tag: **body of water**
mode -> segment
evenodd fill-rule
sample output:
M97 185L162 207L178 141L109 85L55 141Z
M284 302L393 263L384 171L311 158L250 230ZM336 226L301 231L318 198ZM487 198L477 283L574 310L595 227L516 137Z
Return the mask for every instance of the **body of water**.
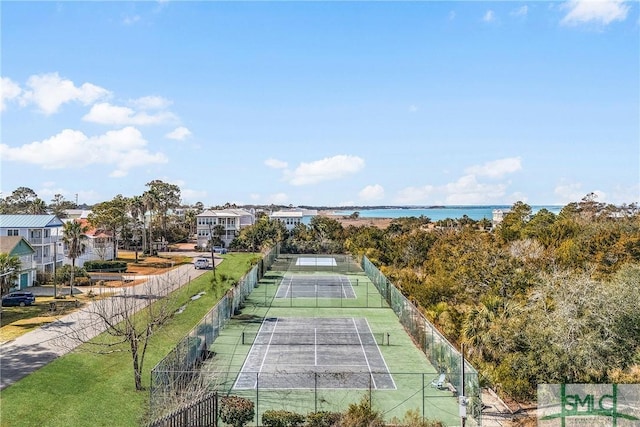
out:
M364 209L334 211L333 215L348 216L357 211L360 218L391 218L414 217L429 217L433 222L449 218L456 219L461 218L465 215L474 220L481 220L485 218L492 221L494 210L501 210L505 212L511 208L511 205L507 206L494 205L496 206L456 206L434 207L398 208ZM558 214L563 206L531 206L532 212L535 213L544 208L553 213Z

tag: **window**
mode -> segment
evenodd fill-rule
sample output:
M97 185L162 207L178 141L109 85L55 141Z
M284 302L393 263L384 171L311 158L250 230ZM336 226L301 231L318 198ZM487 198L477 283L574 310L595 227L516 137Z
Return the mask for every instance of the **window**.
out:
M17 229L9 229L7 235L10 236L19 236L19 230Z

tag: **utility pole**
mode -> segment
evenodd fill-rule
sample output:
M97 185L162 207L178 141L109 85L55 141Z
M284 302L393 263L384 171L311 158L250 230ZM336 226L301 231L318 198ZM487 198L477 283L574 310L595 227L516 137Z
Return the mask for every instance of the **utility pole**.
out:
M214 279L216 278L216 269L215 262L214 249L213 240L212 225L213 224L209 223L209 232L210 230L209 237L209 242L210 246L212 263L212 267Z
M466 409L467 400L465 394L465 352L464 343L461 346L461 394L459 397L459 414L461 418L461 426L465 427L466 423Z

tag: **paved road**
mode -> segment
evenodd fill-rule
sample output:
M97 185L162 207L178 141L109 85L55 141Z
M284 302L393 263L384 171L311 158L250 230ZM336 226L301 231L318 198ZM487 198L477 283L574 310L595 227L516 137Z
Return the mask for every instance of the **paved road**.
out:
M92 338L105 330L104 324L96 314L97 308L100 301L96 301L70 314L30 332L0 346L0 390L4 389L17 381L77 347L81 342ZM176 268L166 273L152 277L142 284L123 289L127 294L139 297L127 300L135 300L135 310L139 310L149 302L149 295L160 296L187 284L194 278L205 273L209 270L196 270L191 263ZM223 260L216 258L216 266ZM123 301L122 296L113 296ZM118 307L115 303L111 307Z

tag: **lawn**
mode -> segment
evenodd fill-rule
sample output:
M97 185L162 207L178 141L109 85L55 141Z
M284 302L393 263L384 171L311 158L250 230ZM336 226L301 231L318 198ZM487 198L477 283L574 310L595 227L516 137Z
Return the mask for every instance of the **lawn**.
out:
M89 345L83 345L72 353L58 359L0 392L0 425L4 427L27 426L136 426L144 423L149 401L148 391L135 392L130 355L125 350L106 355L91 354ZM213 286L213 273L209 272L193 280L176 292L176 306L186 304L186 310L173 316L170 322L157 332L150 341L145 360L143 383L149 386L149 374L154 365L166 355L184 335L190 331L232 284L244 275L258 259L255 254L232 254L223 255L224 261L216 268L218 284ZM189 297L204 291L204 296L194 301Z

